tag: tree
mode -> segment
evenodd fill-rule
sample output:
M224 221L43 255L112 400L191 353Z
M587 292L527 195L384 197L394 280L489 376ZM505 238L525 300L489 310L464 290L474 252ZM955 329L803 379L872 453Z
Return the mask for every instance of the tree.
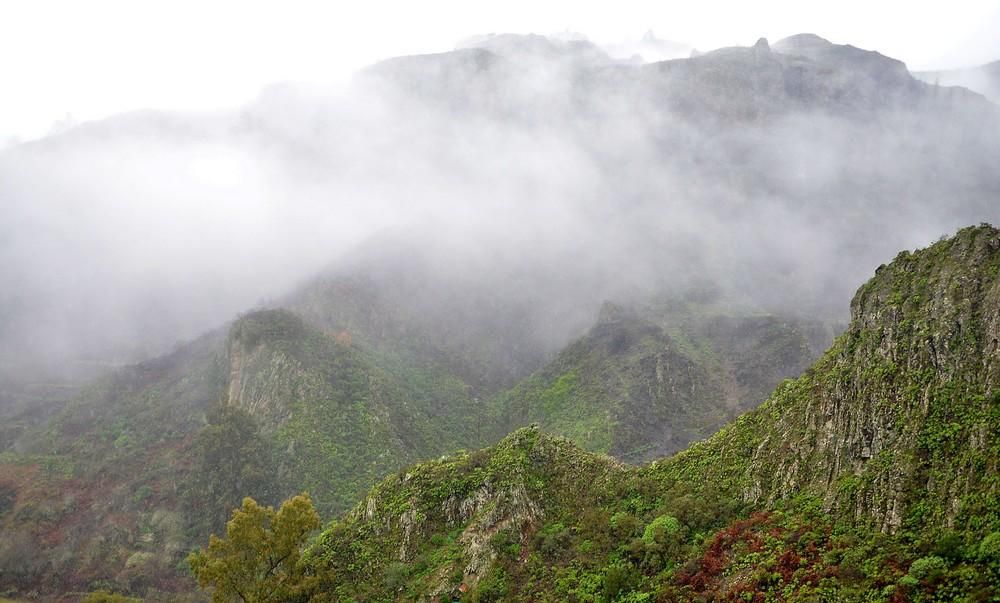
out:
M302 548L311 532L320 526L320 519L313 506L308 494L304 493L285 501L277 512L271 507L261 506L251 498L245 498L241 508L235 510L226 527L226 539L211 536L207 549L192 552L187 560L201 588L212 587L212 603L236 602L253 603L307 601L316 581L306 573L301 557Z

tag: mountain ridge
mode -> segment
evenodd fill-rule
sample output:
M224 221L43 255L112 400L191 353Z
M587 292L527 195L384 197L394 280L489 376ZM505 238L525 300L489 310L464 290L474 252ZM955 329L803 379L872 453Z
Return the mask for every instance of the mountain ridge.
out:
M713 436L675 456L630 470L532 427L515 432L494 448L413 467L385 480L347 516L330 524L309 552L317 571L328 577L323 593L383 600L460 596L475 600L536 600L551 597L579 600L740 600L744 592L801 602L822 595L858 600L934 600L963 595L989 600L996 592L1000 517L996 513L1000 484L997 475L1000 417L998 326L1000 311L1000 231L988 225L967 228L921 251L901 253L860 289L852 302L852 326L810 370L779 387L768 401ZM926 346L928 336L942 347Z

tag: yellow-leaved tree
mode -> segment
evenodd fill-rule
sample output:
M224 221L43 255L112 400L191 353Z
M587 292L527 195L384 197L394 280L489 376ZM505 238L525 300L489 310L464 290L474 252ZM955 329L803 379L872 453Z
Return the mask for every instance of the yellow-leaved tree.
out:
M301 560L302 549L310 533L320 526L320 520L307 493L287 499L277 511L270 507L261 506L250 497L244 499L241 508L235 510L226 527L226 539L211 535L208 547L192 552L187 560L201 588L212 587L212 603L226 603L230 602L257 603L309 601L316 582L306 572Z

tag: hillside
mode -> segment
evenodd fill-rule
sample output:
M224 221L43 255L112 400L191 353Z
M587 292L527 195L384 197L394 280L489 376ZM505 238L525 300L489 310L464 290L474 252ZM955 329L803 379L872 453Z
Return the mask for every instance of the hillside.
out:
M956 236L915 253L903 252L858 291L851 303L852 324L823 358L801 377L780 387L766 404L707 441L651 469L665 478L697 483L696 479L723 485L742 500L767 503L801 491L820 495L825 507L866 522L882 531L939 527L974 531L991 522L998 500L997 462L998 406L1000 291L1000 232L989 226L963 229Z
M162 358L120 370L92 386L49 421L23 432L0 458L0 487L4 494L0 525L5 536L0 545L0 585L22 592L66 592L88 590L104 584L141 593L192 589L181 564L188 549L212 530L219 531L232 507L246 494L272 503L302 489L314 492L319 509L327 515L344 510L382 476L404 465L477 442L478 410L462 381L446 373L373 355L344 334L320 332L285 310L253 313Z
M704 442L644 468L630 469L533 428L517 431L495 447L419 465L384 480L349 515L332 523L311 548L312 564L326 578L325 593L360 600L441 600L454 595L470 601L835 600L904 601L991 600L1000 595L1000 519L997 515L1000 414L998 328L1000 317L1000 231L984 224L914 253L903 252L854 296L850 328L803 377L784 383L769 400Z
M246 494L272 504L298 491L308 490L322 515L331 517L351 507L373 483L406 465L457 449L481 447L536 419L575 438L588 449L604 449L632 462L678 448L719 428L735 411L755 405L785 374L794 372L816 355L797 326L769 316L690 318L704 304L691 300L668 312L662 304L643 310L665 326L627 315L611 303L591 332L515 388L488 396L518 373L496 356L488 324L462 338L435 331L435 315L408 315L396 289L378 287L369 280L321 279L288 298L310 321L286 309L253 312L159 359L122 369L89 388L52 418L19 430L0 459L0 484L8 507L0 517L5 538L0 547L0 583L19 592L66 592L106 586L156 598L193 588L179 565L186 550L222 527L230 509ZM597 417L616 417L613 438L603 442L583 431ZM568 373L581 376L579 389L565 389ZM484 358L496 360L499 372L481 372ZM691 374L705 385L686 394ZM538 388L559 392L557 401Z
M607 302L602 309L597 322L584 337L570 344L550 363L492 402L508 432L531 422L552 433L566 436L582 448L636 463L672 454L711 434L735 416L758 405L782 379L800 374L829 341L822 326L805 321L770 315L742 315L732 303L729 315L713 313L727 304L672 303L631 310Z

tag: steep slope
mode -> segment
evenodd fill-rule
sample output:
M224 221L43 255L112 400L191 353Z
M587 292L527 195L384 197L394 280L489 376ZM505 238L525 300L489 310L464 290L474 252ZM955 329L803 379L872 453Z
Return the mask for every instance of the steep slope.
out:
M187 548L223 526L228 512L245 494L269 503L306 489L326 517L349 509L373 483L402 466L452 450L485 445L534 420L567 433L590 449L607 450L631 462L680 448L693 438L709 435L745 404L755 404L777 379L796 370L812 356L796 327L769 317L723 319L714 314L688 326L684 313L658 306L644 311L660 323L609 315L591 333L510 394L497 393L542 364L555 338L514 300L461 281L440 279L415 255L387 273L381 258L362 260L343 271L320 277L288 296L283 303L295 310L257 310L161 359L122 369L88 390L52 419L36 418L42 425L11 428L0 483L13 500L2 521L5 544L0 546L0 584L25 592L97 588L102 585L151 596L191 588L177 565ZM549 402L537 391L568 373L577 374L590 406L582 413L577 394ZM607 441L595 440L584 428L595 419L615 417ZM447 303L437 305L435 291L443 287L452 292ZM26 554L28 542L47 542ZM707 301L685 302L698 309Z
M555 333L543 323L544 313L529 310L529 301L469 279L448 277L415 259L421 252L400 253L336 271L313 280L285 299L282 304L324 330L335 333L347 332L353 340L387 362L415 363L428 371L444 371L457 376L471 387L473 396L487 397L511 386L544 363L567 336L564 328Z
M449 595L471 601L530 600L612 601L765 600L790 601L833 600L902 601L993 600L1000 595L1000 522L999 509L1000 413L998 326L1000 319L1000 231L987 225L968 229L915 253L904 252L859 290L852 303L852 325L803 377L781 385L769 401L701 444L644 468L629 469L533 429L517 431L494 448L417 466L385 480L349 515L329 526L310 551L313 566L325 580L325 594L364 600L442 600Z
M6 504L0 511L0 583L2 590L38 596L59 592L83 591L109 584L138 591L190 590L190 583L175 571L176 564L190 545L192 519L185 516L197 456L192 451L194 435L204 423L204 414L225 392L224 334L217 332L201 338L165 357L115 372L87 388L61 412L39 427L26 430L0 458L0 489L6 493Z
M813 345L817 338L822 346L827 343L821 328L806 321L740 314L720 315L698 308L702 313L693 315L680 309L644 308L641 313L608 303L603 307L596 325L582 338L568 346L550 364L492 402L508 431L535 421L543 430L566 436L585 449L609 454L634 463L675 453L692 442L709 436L728 420L760 403L780 380L799 374L818 354Z
M990 226L964 229L954 237L915 253L904 252L860 289L852 301L852 324L826 355L803 376L780 387L768 403L708 440L653 468L681 480L708 479L728 487L743 500L766 503L799 492L812 492L822 497L825 506L891 532L905 525L944 526L969 529L989 519L998 505L997 454L1000 364L1000 233Z
M264 431L273 433L279 446L287 449L282 458L290 488L315 492L323 514L345 508L356 500L357 495L380 477L406 463L474 443L480 410L468 394L468 387L452 375L403 364L393 364L358 346L347 332L325 333L308 326L301 318L284 310L256 313L239 320L231 329L228 343L230 364L228 404L242 409L259 420Z
M0 461L0 482L10 505L0 521L6 538L0 549L0 583L19 592L84 590L104 585L155 598L192 587L176 568L187 548L223 526L228 512L246 494L270 504L302 489L311 492L319 510L326 516L347 510L374 482L406 465L454 449L482 446L537 418L593 449L604 449L633 462L661 450L674 451L695 437L708 435L751 399L739 397L777 378L739 363L762 362L779 374L805 362L812 356L797 328L768 317L721 320L715 315L694 329L660 312L674 334L611 305L589 335L566 350L550 366L510 392L485 402L475 394L493 391L513 374L498 357L502 379L481 372L469 345L488 343L489 325L469 339L442 334L407 314L395 296L380 297L369 281L321 280L290 298L320 329L286 309L253 312L165 357L119 371L88 390L52 419L16 438ZM595 419L615 422L605 443L583 429ZM566 389L567 373L581 377L579 389ZM538 388L561 392L558 400L545 399ZM579 403L583 393L588 395L586 411Z

